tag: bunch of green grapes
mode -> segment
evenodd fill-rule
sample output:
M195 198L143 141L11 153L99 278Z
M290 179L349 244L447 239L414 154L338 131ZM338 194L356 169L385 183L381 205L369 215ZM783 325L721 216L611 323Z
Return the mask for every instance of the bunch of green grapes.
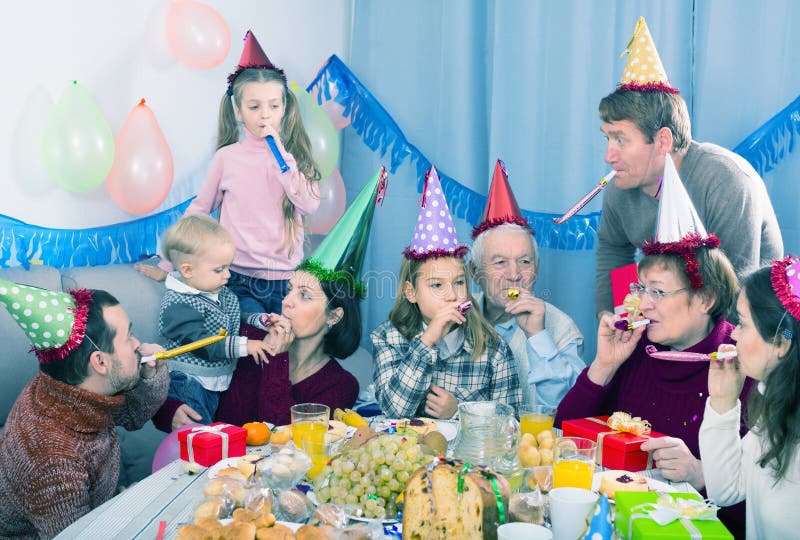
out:
M317 478L315 494L320 504L330 502L345 508L349 505L359 507L366 518L393 518L397 515L396 502L397 496L402 493L412 473L418 468L426 464L429 456L424 455L415 438L394 434L379 434L361 447L349 449L331 461Z

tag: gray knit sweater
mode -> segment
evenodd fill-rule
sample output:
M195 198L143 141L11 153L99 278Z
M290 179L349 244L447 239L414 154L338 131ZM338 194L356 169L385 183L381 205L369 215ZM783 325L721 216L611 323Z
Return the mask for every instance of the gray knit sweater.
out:
M719 237L722 247L740 278L762 265L783 256L783 241L774 210L761 177L744 158L715 144L692 142L678 172L681 179L707 231ZM613 310L609 271L634 261L636 251L645 241L653 238L659 201L636 189L621 190L611 182L605 190L598 239L595 285L595 310Z

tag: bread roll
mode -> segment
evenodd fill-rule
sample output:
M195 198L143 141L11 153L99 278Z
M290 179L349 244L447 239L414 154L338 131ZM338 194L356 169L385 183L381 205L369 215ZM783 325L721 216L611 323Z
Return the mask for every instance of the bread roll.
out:
M276 524L275 526L268 528L259 528L256 532L256 540L291 540L295 539L295 535L293 531L284 525Z
M219 537L222 540L254 540L256 536L256 526L250 523L239 521L234 521L227 525L224 526Z
M219 470L216 474L217 478L231 478L246 484L247 476L240 471L238 467L229 467Z
M295 536L297 540L332 540L334 537L334 528L329 525L322 525L316 526L307 524L302 526L295 531Z

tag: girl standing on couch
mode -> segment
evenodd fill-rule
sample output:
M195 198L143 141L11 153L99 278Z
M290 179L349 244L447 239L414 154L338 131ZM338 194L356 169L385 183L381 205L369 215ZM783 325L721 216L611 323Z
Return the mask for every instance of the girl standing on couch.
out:
M507 404L516 410L522 403L522 393L511 351L477 309L465 308L465 303L473 300L469 290L464 256L468 248L459 245L436 171L432 166L427 174L419 217L411 245L405 251L400 270L398 297L388 319L371 333L376 363L374 377L377 401L386 416L396 418L423 416L448 419L454 416L460 401L489 400Z
M220 222L231 234L236 248L228 287L238 296L243 314L279 312L290 275L303 258L303 234L302 215L313 213L320 204L318 185L320 174L312 159L309 140L294 95L289 91L284 73L270 62L252 33L248 31L243 52L236 70L228 78L228 88L220 103L217 149L198 195L186 210L187 214L220 212ZM166 271L157 267L136 265L140 273L159 280L165 279ZM271 136L289 168L283 172L265 139ZM239 140L239 123L243 124L244 139Z

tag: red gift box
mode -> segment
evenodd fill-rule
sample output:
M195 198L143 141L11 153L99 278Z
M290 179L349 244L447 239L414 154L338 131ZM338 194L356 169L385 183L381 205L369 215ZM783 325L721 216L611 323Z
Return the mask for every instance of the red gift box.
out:
M608 415L571 420L562 421L563 436L583 437L597 442L596 462L609 469L619 469L631 471L638 471L653 467L653 463L649 459L649 453L640 449L641 444L649 438L656 438L666 436L653 430L647 435L637 435L613 430L607 423Z
M203 466L210 466L225 458L243 456L246 452L246 430L238 426L218 422L205 426L200 426L178 432L178 438L180 445L180 458L187 461L193 461Z

